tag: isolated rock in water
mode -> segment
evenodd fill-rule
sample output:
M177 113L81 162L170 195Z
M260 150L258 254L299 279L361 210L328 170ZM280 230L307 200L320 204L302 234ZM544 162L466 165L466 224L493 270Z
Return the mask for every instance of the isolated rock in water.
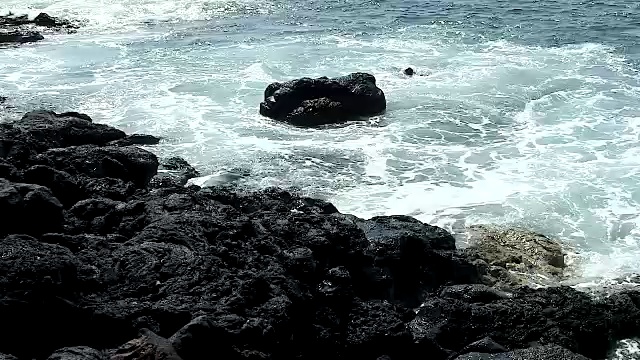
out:
M303 78L280 83L272 83L266 88L263 101L260 105L260 112L263 116L301 126L313 126L337 123L348 120L356 120L360 118L381 114L386 108L386 100L383 91L376 86L376 80L374 76L366 73L353 73L348 75L331 79L324 77L315 79Z
M22 30L8 30L8 31L0 29L0 44L5 43L17 43L19 44L32 42L36 42L44 39L44 36L38 32L34 31Z
M551 283L562 275L565 267L564 258L564 253L560 244L543 235L523 229L515 228L505 228L493 225L473 225L467 228L467 240L469 244L468 252L477 256L488 263L488 275L504 285L530 282L536 276L541 275L551 279ZM525 275L516 274L513 272L522 273Z
M105 353L86 346L79 346L77 347L69 347L60 349L56 351L50 356L46 360L110 360L108 356Z
M41 26L51 28L78 28L78 25L72 24L69 20L53 17L45 13L41 13L33 19L33 23L38 26Z
M409 67L407 68L402 72L406 75L411 76L415 74L415 72L413 68Z
M588 358L570 351L561 347L554 345L550 345L548 346L541 346L507 352L492 354L474 352L459 356L454 360L539 360L588 360Z

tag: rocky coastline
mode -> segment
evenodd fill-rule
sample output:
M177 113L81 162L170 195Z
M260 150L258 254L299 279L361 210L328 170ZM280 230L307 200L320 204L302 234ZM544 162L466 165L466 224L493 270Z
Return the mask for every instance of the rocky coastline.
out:
M0 360L73 360L320 359L407 360L554 359L605 359L617 341L640 336L640 291L627 288L595 297L570 287L556 286L534 289L508 270L561 276L564 265L561 248L543 235L484 227L473 227L476 244L461 250L450 233L407 216L386 216L364 219L339 212L332 204L277 188L248 190L229 185L198 187L187 182L200 174L182 158L158 159L151 150L163 139L147 134L128 134L118 129L94 122L88 114L33 111L14 121L0 120L0 320ZM300 79L268 85L259 113L294 126L320 126L384 113L387 99L371 74L355 73L339 78ZM43 40L42 31L73 31L75 24L40 13L34 20L21 16L0 16L0 43L15 44Z
M152 146L161 139L148 135L128 135L113 127L95 123L86 114L34 111L16 121L0 123L0 289L0 359L225 359L514 359L605 359L615 341L640 335L640 291L623 290L597 298L569 287L531 288L517 284L499 289L489 286L489 259L482 259L482 252L456 248L454 238L446 231L405 216L383 216L367 220L340 213L332 204L274 188L254 192L228 186L201 188L184 184L198 172L181 158L161 159L140 145Z

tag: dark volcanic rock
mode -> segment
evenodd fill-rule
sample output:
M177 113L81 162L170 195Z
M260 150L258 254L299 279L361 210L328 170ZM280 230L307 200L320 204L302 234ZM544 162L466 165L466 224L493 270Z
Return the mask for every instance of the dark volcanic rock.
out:
M459 353L464 354L473 353L471 352L486 354L500 353L509 351L506 348L499 344L489 337L485 337L464 347Z
M182 360L176 353L171 344L168 340L157 335L147 329L141 329L142 336L127 343L120 347L109 360L137 360L141 359L150 360Z
M172 157L160 160L159 173L152 180L150 186L153 188L159 188L185 185L189 179L200 176L199 172L183 159L179 157Z
M386 108L386 101L383 91L376 86L376 80L374 76L366 73L354 73L333 79L323 77L315 79L303 78L280 83L272 83L265 89L264 100L260 105L260 114L276 120L284 121L299 126L313 126L338 123L344 121L358 119L382 113Z
M133 134L117 140L112 141L107 145L118 146L145 145L155 145L159 143L161 139L157 137L151 135L139 134Z
M57 170L51 167L43 165L36 165L26 170L22 176L23 181L44 186L50 189L53 194L57 198L68 208L84 197L84 190L78 180L67 173L63 171Z
M40 32L35 30L34 26L58 31L63 29L69 32L79 27L69 21L53 17L45 13L41 13L32 20L25 15L19 16L10 15L4 16L0 16L0 44L13 43L18 44L43 40L44 36Z
M455 360L539 360L588 360L588 358L574 353L566 349L553 345L549 345L517 350L514 351L494 354L480 353L476 352L463 355L456 358Z
M0 214L2 214L2 225L0 228L0 236L14 233L35 235L50 232L54 232L62 229L63 213L63 207L59 200L52 195L49 189L38 185L18 183L13 183L4 179L0 178Z
M38 26L41 26L49 28L77 28L78 26L65 19L56 18L49 15L45 13L40 13L33 19L33 23Z
M488 336L501 345L511 349L528 347L531 343L546 344L557 344L575 352L594 358L604 358L614 338L624 337L638 327L640 319L640 311L637 307L637 294L633 295L620 293L607 298L594 300L589 295L567 287L550 288L534 290L523 286L509 298L498 298L488 302L470 302L446 298L429 298L421 307L417 317L413 321L412 329L417 336L436 342L445 348L456 351L477 340Z
M0 351L26 359L162 359L187 360L208 358L235 359L402 359L509 358L576 358L571 352L591 358L604 358L614 341L640 336L640 292L622 291L596 298L565 286L538 290L518 286L506 293L481 284L477 258L457 249L451 233L406 216L375 217L367 220L339 213L332 204L275 188L247 192L231 186L185 187L182 182L198 173L180 157L161 161L161 169L177 178L154 186L159 163L155 155L134 146L112 146L126 136L109 126L96 125L84 114L35 112L18 121L0 124L0 239ZM36 339L34 346L23 346L24 339Z
M125 138L125 133L107 125L93 123L91 118L84 114L70 112L58 114L48 111L34 111L24 115L21 119L12 123L17 128L32 136L39 142L50 148L57 147L63 147L85 145L106 145L108 142Z
M60 349L56 351L50 356L46 360L110 360L108 356L103 352L96 350L92 348L83 346L77 347L69 347Z
M36 162L52 166L73 175L85 175L98 178L114 178L132 182L139 187L145 187L156 173L158 165L156 156L145 150L135 147L109 147L81 146L53 149L48 150L36 157Z
M19 44L32 42L36 42L44 39L44 36L38 32L34 31L22 30L15 30L3 31L0 28L0 44L5 43L17 43Z
M0 27L21 26L33 24L39 26L50 28L77 28L77 25L72 24L70 21L63 19L53 17L45 13L39 13L34 19L30 19L25 15L18 16L12 15L8 15L0 16Z

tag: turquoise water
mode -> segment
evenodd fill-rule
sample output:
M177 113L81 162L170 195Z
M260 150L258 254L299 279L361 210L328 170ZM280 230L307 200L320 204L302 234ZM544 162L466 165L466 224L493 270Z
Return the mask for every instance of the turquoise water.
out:
M44 42L19 48L0 49L0 94L10 97L11 108L2 110L8 118L35 107L86 112L96 120L134 132L153 133L167 139L155 152L182 156L214 179L228 172L249 174L238 182L249 187L285 186L331 200L341 211L365 217L386 214L407 214L462 234L465 225L490 222L523 225L558 238L573 248L580 281L586 282L640 272L640 25L640 7L633 1L311 1L97 0L70 1L4 0L0 10L35 15L40 11L85 22L78 34L49 36ZM374 73L388 100L388 112L367 122L315 130L293 128L259 117L258 106L267 83L305 76L340 75L355 71ZM400 72L407 65L429 76L406 78Z

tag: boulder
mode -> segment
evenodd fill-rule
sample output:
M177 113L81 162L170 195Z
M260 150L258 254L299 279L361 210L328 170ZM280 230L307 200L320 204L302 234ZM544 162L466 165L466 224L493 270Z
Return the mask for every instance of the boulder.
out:
M52 148L85 145L105 145L112 141L126 138L125 132L106 125L93 123L91 118L85 114L73 112L68 112L59 114L49 111L34 111L26 114L19 120L11 123L17 128L27 133L35 138L38 142L46 144L47 148Z
M315 79L303 78L280 83L272 83L265 89L264 100L260 105L260 114L267 117L299 126L314 126L338 123L349 120L356 120L383 113L386 108L386 100L383 91L376 86L376 80L374 76L366 73L353 73L348 75L331 79L324 77Z
M455 252L455 240L452 235L443 229L423 223L409 216L386 216L373 218L363 221L355 220L359 227L363 231L370 243L368 251L373 256L376 267L382 269L386 276L392 283L391 287L392 291L391 298L405 303L410 306L418 306L422 297L421 291L427 289L435 289L442 285L452 282L456 283L473 282L477 277L476 268L469 264L465 267L463 259L458 258ZM453 267L457 271L450 271Z
M13 183L7 180L0 178L0 214L2 214L3 225L0 228L0 236L14 233L23 234L39 235L48 232L54 232L62 229L63 221L63 207L59 200L53 196L51 192L48 188L38 185L19 183Z
M22 176L22 180L28 183L41 185L50 189L53 195L67 208L84 198L85 191L78 179L63 171L57 170L49 166L41 165L36 165L25 170Z
M485 280L491 285L507 288L519 284L537 283L541 282L546 285L552 285L561 279L565 265L564 259L565 255L560 243L538 233L523 229L517 228L502 227L494 225L473 225L467 228L468 253L486 262Z
M186 185L189 179L190 179L200 176L199 172L185 160L179 157L168 157L170 158L161 159L159 164L158 173L151 181L151 187L156 188L180 186Z
M137 187L144 188L156 174L158 166L158 161L155 155L145 150L135 147L118 147L110 146L98 147L85 145L51 149L46 151L36 157L35 162L55 168L73 175L84 175L94 178L113 178L134 183Z
M79 28L76 24L71 23L69 20L53 17L45 13L39 13L33 20L33 24L49 28Z

